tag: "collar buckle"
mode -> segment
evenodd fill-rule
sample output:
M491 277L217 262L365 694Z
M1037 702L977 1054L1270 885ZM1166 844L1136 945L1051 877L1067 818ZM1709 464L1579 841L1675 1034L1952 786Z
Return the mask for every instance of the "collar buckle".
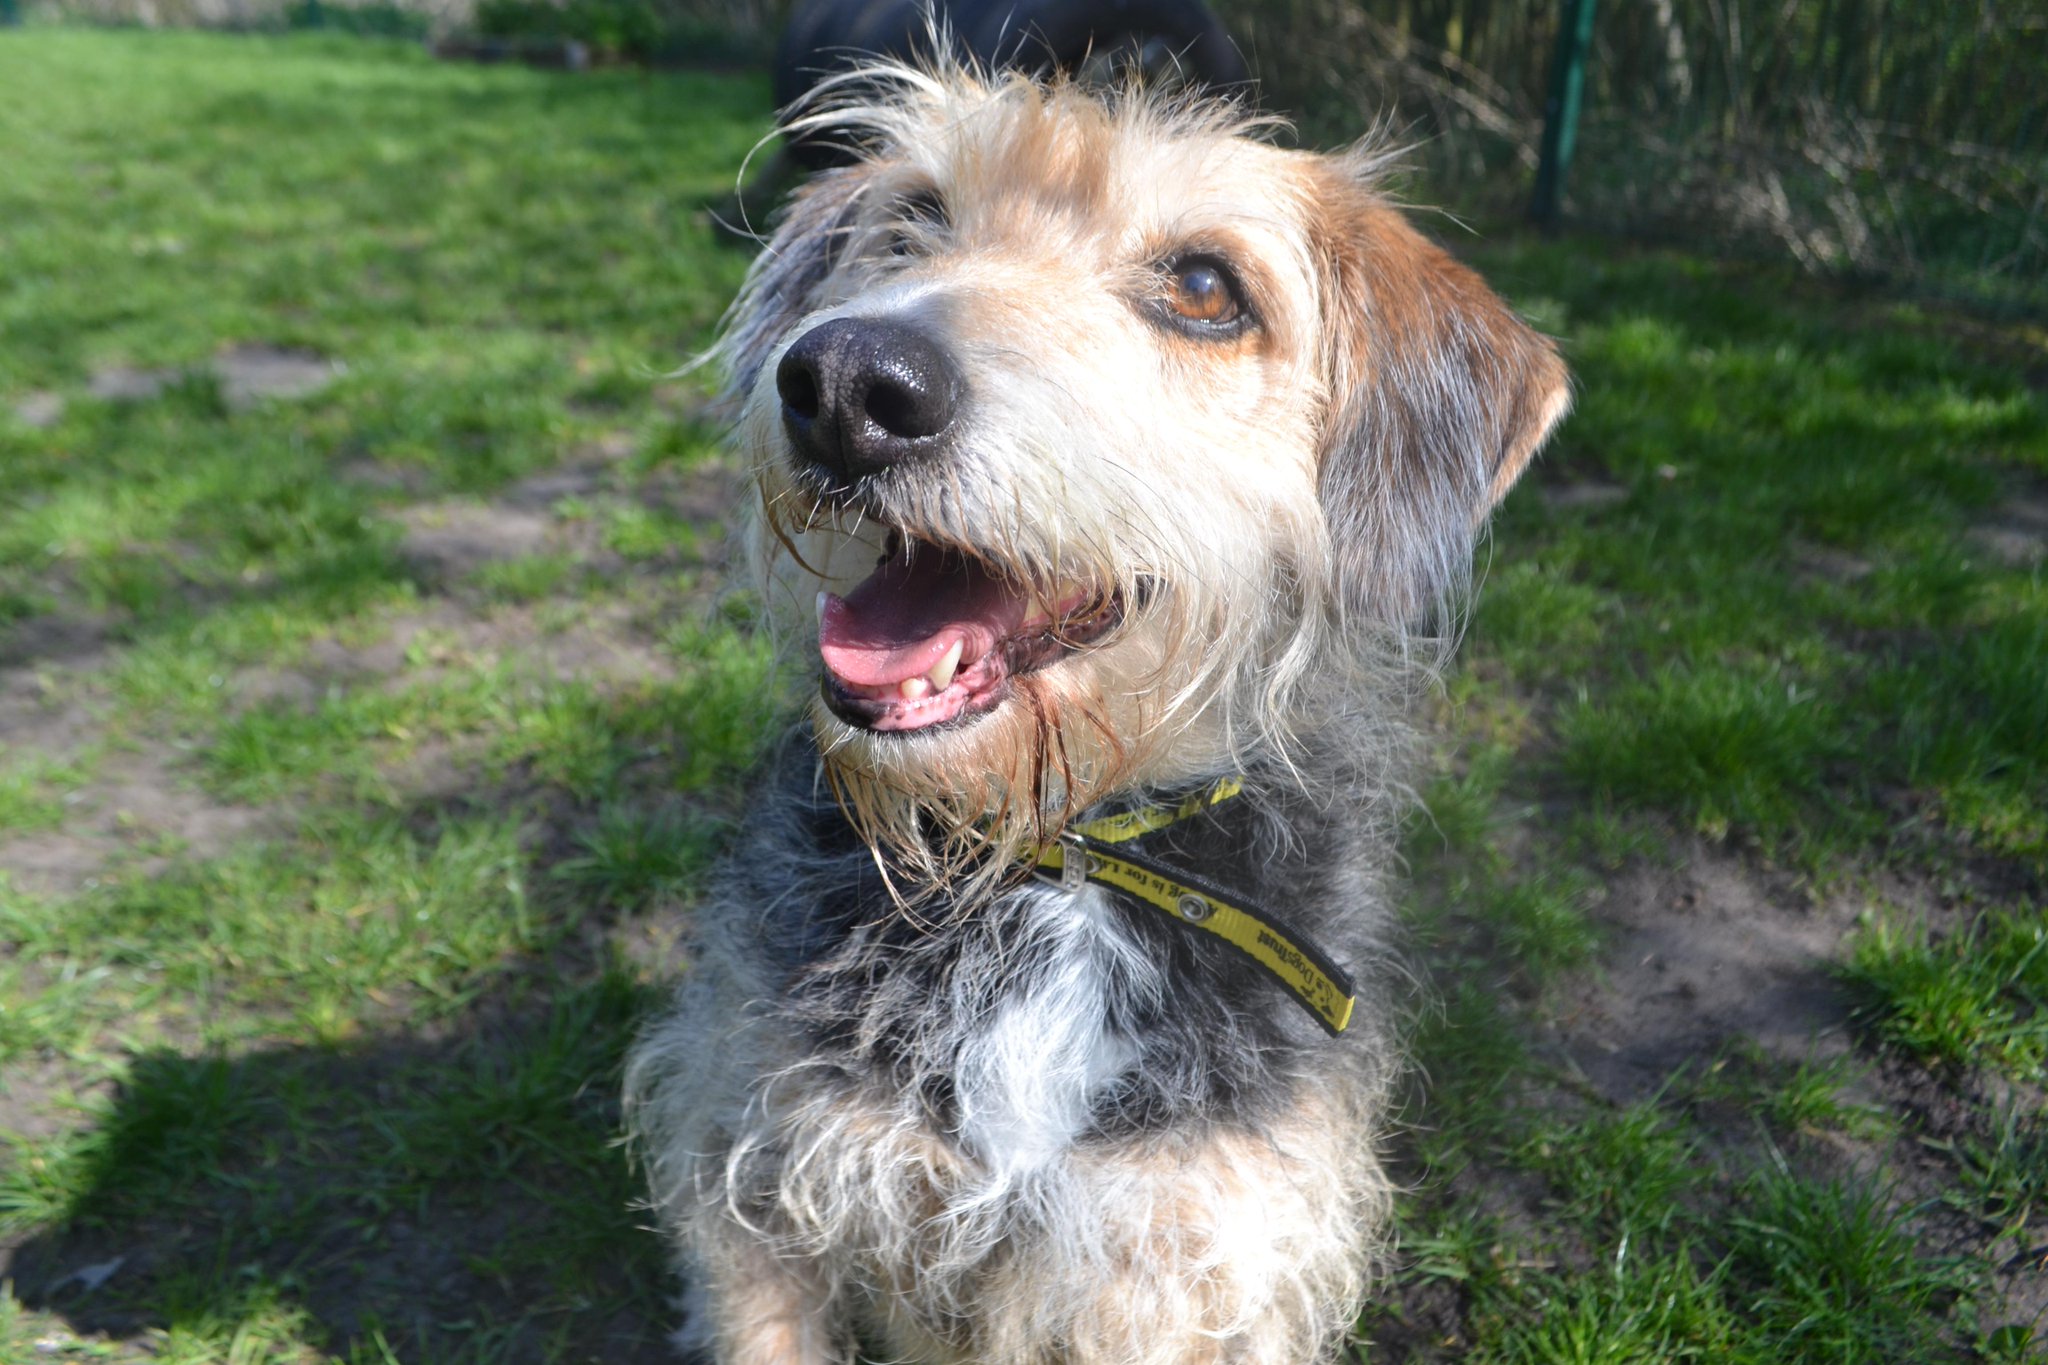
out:
M1063 890L1073 892L1080 890L1086 883L1090 861L1086 838L1077 832L1068 829L1058 836L1057 843L1061 850L1061 864L1056 873L1043 868L1038 869L1037 876L1042 880L1058 886Z

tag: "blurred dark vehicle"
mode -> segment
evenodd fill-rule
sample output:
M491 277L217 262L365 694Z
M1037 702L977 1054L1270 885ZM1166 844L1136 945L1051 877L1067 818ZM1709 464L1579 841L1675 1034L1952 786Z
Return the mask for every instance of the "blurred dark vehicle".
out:
M988 70L1015 69L1042 75L1060 71L1093 85L1138 77L1150 88L1197 86L1217 92L1249 91L1252 74L1228 31L1199 0L938 0L929 7L951 56ZM799 0L792 11L773 58L773 94L779 110L795 107L824 80L879 57L912 61L937 55L926 0ZM754 180L714 212L722 225L747 237L757 231L767 211L805 174L853 159L850 141L826 127L791 141Z

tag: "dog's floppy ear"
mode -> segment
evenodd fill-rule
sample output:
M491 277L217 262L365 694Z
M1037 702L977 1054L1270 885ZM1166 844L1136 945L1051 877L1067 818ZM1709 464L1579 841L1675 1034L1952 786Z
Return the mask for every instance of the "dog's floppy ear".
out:
M841 251L854 233L860 198L870 179L870 167L863 164L823 171L797 190L766 246L754 262L728 316L723 341L730 394L743 399L775 345L800 318L817 306L819 289L835 268Z
M1346 616L1399 628L1428 628L1466 582L1476 533L1565 412L1570 400L1567 371L1551 343L1520 321L1477 275L1424 238L1390 205L1329 162L1318 203L1323 255L1331 413L1320 454L1319 489L1337 560L1337 584Z

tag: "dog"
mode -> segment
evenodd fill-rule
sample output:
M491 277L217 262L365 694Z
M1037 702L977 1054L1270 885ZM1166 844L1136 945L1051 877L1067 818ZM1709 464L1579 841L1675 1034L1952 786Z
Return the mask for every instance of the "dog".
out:
M1043 1365L1301 1365L1339 1352L1384 1258L1391 1189L1380 1155L1408 986L1391 927L1388 881L1414 740L1406 714L1450 647L1477 535L1568 406L1569 378L1554 348L1388 202L1385 153L1283 150L1236 104L943 67L865 71L855 105L810 115L864 128L866 156L805 186L745 282L721 342L758 505L751 557L796 664L819 679L806 719L772 766L699 917L697 955L674 1011L645 1031L627 1061L627 1126L686 1277L684 1349L721 1365L824 1365L856 1359Z

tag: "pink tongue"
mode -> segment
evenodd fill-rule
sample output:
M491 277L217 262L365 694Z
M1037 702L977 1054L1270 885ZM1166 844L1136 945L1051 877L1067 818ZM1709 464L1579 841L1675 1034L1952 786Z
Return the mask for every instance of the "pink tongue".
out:
M865 687L887 687L928 673L941 662L955 641L963 641L962 668L986 655L1002 637L1016 633L1028 610L1028 599L1011 585L997 579L970 560L926 547L918 550L908 564L894 554L846 597L827 596L820 626L820 650L825 666L843 683Z

